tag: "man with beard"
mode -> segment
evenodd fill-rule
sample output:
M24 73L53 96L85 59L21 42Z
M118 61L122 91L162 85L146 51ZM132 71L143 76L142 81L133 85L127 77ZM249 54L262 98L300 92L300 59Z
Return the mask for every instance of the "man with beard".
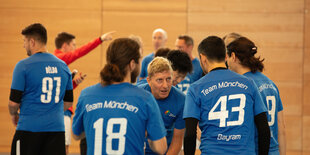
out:
M152 61L151 61L148 67L148 75L146 84L139 85L139 87L148 91L152 93L156 100L158 105L161 112L162 120L163 118L165 126L167 133L167 137L166 135L167 140L168 148L167 154L177 154L180 152L184 135L185 122L182 118L183 114L183 109L185 101L185 95L178 89L172 86L172 78L173 70L170 63L166 58L161 57L157 57ZM149 155L152 154L156 154L150 149L150 145L147 143L146 147L145 154Z
M26 50L29 57L18 62L14 69L9 104L9 110L13 124L17 126L12 145L11 154L14 155L65 155L65 138L64 115L64 110L67 110L71 106L73 101L72 82L71 72L65 63L53 55L47 52L46 44L47 42L47 32L43 25L36 23L34 23L23 29L22 34L24 37L24 47Z
M140 68L141 49L137 42L128 38L121 38L113 41L109 46L107 50L107 63L100 72L101 82L97 84L84 89L81 93L78 101L72 126L73 132L73 137L77 140L86 136L87 146L87 154L101 155L102 154L135 154L144 155L144 141L147 131L147 137L152 148L157 154L163 154L167 151L166 139L165 137L166 133L162 119L160 117L160 111L153 96L148 92L141 89L131 84L131 82L135 82Z

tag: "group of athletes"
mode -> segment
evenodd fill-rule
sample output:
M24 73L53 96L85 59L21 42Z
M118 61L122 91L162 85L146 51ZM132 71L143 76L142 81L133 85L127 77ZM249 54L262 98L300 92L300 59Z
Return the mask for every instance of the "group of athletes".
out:
M14 69L9 104L9 110L13 124L17 127L12 143L11 155L67 155L71 139L71 131L73 139L80 140L80 155L123 154L160 154L175 155L182 154L191 155L195 154L197 145L202 154L236 154L285 155L286 149L285 129L283 117L283 107L277 86L267 77L262 73L264 69L263 59L256 56L258 49L254 43L247 38L236 33L231 33L222 38L215 36L209 36L202 40L198 46L199 59L191 55L195 43L189 35L181 35L176 39L175 50L164 48L168 38L166 31L162 29L155 29L152 34L153 52L142 59L143 51L143 44L140 37L133 36L115 39L109 44L106 53L106 63L100 72L100 81L96 84L83 89L79 96L72 123L71 118L73 114L73 91L87 76L81 72L70 71L68 65L90 52L103 42L112 40L114 32L109 32L76 49L75 36L66 32L59 33L55 39L56 49L53 54L48 53L46 46L47 40L47 33L45 27L39 23L33 23L22 30L25 48L29 57L18 62Z

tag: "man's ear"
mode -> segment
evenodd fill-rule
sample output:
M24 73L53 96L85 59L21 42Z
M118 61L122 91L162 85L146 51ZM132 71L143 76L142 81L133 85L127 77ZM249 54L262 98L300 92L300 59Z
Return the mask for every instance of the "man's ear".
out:
M36 43L34 39L32 38L30 38L29 41L31 47L34 47Z
M131 72L132 71L136 69L134 68L136 68L138 64L136 64L136 62L132 59L130 62L129 67Z
M200 56L200 60L202 63L206 63L206 58L207 60L206 56L200 53L199 56Z
M149 85L150 85L150 82L151 78L150 80L149 76L147 76L146 79Z
M234 52L232 52L231 55L233 62L236 62L237 60L237 58Z

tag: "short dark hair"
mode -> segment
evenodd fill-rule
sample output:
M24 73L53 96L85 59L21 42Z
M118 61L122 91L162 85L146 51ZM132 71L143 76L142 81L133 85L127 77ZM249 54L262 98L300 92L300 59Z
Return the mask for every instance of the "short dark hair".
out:
M201 41L201 42L198 47L198 52L206 56L210 60L218 62L222 62L225 61L226 51L225 45L222 39L216 36L210 36Z
M241 37L231 42L227 47L227 53L230 58L231 55L233 51L239 60L241 64L242 65L250 68L251 72L255 73L257 71L263 72L264 66L262 62L264 61L264 59L260 60L260 57L255 57L255 55L257 52L257 48L253 42L247 38L245 37Z
M68 43L69 44L74 38L75 40L75 36L69 33L65 32L60 32L62 33L59 33L55 39L55 45L57 49L60 49L64 43Z
M132 39L126 38L118 38L120 39L115 39L109 46L107 50L106 59L106 63L107 63L101 71L100 73L101 79L101 84L104 85L109 85L113 83L111 82L122 82L124 79L128 71L126 67L133 59L138 65L141 55L140 51L140 47L138 43Z
M42 24L38 23L33 23L35 24L32 24L28 26L22 30L21 34L27 37L34 37L32 38L46 45L47 41L47 33L46 29Z
M183 52L182 52L179 50L171 50L168 54L167 58L171 63L172 69L175 71L177 71L184 74L191 73L193 69L192 63L190 58L187 53Z
M170 50L169 48L159 48L156 52L154 57L158 57L158 56L162 57L167 58L167 56Z
M179 41L180 40L184 40L186 45L189 46L190 45L194 45L194 41L193 41L192 37L191 37L187 35L182 35L178 36Z

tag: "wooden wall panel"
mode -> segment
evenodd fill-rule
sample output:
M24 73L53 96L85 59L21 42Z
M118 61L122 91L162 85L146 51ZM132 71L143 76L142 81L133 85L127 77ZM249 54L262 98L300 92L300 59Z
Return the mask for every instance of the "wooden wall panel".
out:
M302 151L302 123L301 116L287 116L285 117L286 127L286 135L287 143L286 148L287 146L287 151Z
M305 9L306 7L305 16L305 26L304 43L304 55L303 59L304 63L304 77L304 95L304 111L303 111L306 116L310 116L310 77L310 26L310 11L310 0L306 0L306 4Z
M310 26L310 17L309 13L310 5L310 0L305 0L305 21L304 30L305 28L304 37L304 60L303 58L304 66L304 72L303 76L304 78L303 97L303 144L303 148L304 154L310 154L310 144L309 140L310 136Z
M153 50L152 42L151 42L153 30L157 28L162 28L166 30L168 35L167 47L174 48L175 41L178 35L184 33L186 30L186 13L176 13L172 12L167 15L167 13L155 12L124 12L103 12L103 23L104 31L117 30L117 36L126 37L132 34L137 35L141 37L144 45L144 56L152 52Z
M268 12L272 13L277 12L287 13L296 12L302 12L303 8L304 2L303 0L259 0L261 1L253 0L247 0L249 1L241 0L233 0L235 1L227 0L212 1L210 0L190 0L189 3L189 7L188 7L190 12L226 12L224 11L233 12L238 12L245 13L243 12L252 13L257 13L259 12L264 13Z
M103 0L102 6L104 12L105 11L121 11L140 12L168 12L166 13L175 12L186 12L187 10L187 0L116 0L118 1L112 0Z
M306 151L310 152L310 140L309 142L310 136L310 116L304 116L303 119L303 142L302 140L303 144L303 150Z
M65 9L72 10L100 10L101 8L101 4L100 6L101 0L93 0L89 1L81 0L68 0L64 1L60 0L47 1L35 0L22 0L24 1L16 0L12 0L8 1L4 0L0 0L0 4L1 4L0 8L19 9L25 8L36 9L43 9L41 8L48 9L57 9L53 11L63 10L67 10Z

